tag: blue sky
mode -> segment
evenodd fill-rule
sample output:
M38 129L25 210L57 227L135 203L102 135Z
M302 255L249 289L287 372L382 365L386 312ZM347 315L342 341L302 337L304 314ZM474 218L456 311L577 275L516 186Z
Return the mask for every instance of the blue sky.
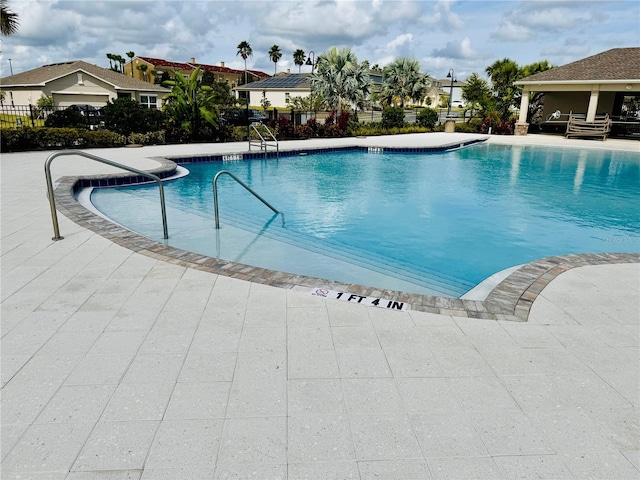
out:
M236 55L238 43L246 39L253 47L253 57L248 60L248 67L273 73L275 67L266 54L272 44L278 44L283 54L277 71L298 71L292 60L293 51L299 48L319 54L333 46L352 48L359 59L383 66L399 56L410 56L419 60L423 72L442 79L452 67L458 79L466 79L473 71L484 76L484 69L496 60L508 57L523 65L542 60L561 65L613 48L640 46L640 4L637 0L477 1L440 0L436 1L382 0L258 1L142 1L9 0L9 8L19 15L20 26L18 34L2 38L0 76L9 76L9 58L14 74L46 64L79 59L105 67L110 66L106 54L133 51L138 55L184 62L195 56L197 62L243 69L242 59Z

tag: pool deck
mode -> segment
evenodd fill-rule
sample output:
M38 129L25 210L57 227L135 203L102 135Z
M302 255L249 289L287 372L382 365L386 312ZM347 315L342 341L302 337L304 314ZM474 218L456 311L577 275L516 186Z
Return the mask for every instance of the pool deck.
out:
M529 302L519 321L473 318L455 309L447 314L413 310L397 312L311 296L302 286L285 288L188 267L189 261L126 247L124 241L59 215L62 240L54 243L42 165L50 152L1 154L1 275L2 479L97 480L148 479L342 479L567 478L638 479L640 475L640 370L639 365L640 263L560 264L549 267L536 289L511 293ZM243 152L247 143L89 150L95 154L145 170L159 167L153 157ZM479 136L438 134L281 142L281 149L299 149L346 145L427 147L453 143ZM492 143L553 145L640 151L640 142L623 140L585 141L538 135L522 137L489 137ZM61 157L53 163L53 176L92 175L115 171L78 157Z

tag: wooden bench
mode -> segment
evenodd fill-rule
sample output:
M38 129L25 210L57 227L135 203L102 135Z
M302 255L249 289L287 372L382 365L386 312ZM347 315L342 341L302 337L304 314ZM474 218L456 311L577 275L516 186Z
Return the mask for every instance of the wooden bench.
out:
M577 137L599 137L604 141L610 132L611 128L612 122L607 113L603 116L598 116L591 122L586 121L583 116L571 114L567 123L567 127L565 135L566 138Z

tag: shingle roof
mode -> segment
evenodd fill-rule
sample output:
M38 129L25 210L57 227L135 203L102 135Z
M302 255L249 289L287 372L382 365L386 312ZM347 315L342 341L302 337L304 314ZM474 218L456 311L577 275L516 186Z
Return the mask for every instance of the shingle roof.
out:
M112 70L103 68L80 60L47 65L0 79L0 84L2 87L15 86L43 86L47 83L59 78L79 71L83 71L112 85L117 89L129 90L156 91L165 93L169 90L159 85L152 84Z
M520 80L516 84L535 82L595 81L640 80L640 48L615 48L553 69L538 73Z
M309 78L308 74L290 74L282 76L270 77L264 80L237 87L236 90L271 89L306 89L310 88Z

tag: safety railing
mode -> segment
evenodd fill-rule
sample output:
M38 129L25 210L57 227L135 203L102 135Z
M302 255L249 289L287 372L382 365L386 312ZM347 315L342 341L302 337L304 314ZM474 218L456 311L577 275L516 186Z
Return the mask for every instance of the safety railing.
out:
M56 241L65 238L60 235L57 215L55 203L55 198L50 166L53 160L58 157L63 156L75 155L87 158L104 164L122 169L154 180L158 183L160 198L164 239L168 239L168 233L164 191L161 179L157 176L147 172L84 152L80 151L66 151L64 152L58 152L54 153L48 157L45 163L45 173L53 225L54 233L52 240Z
M232 173L226 170L220 170L215 176L213 180L213 194L214 204L215 226L216 230L220 228L219 223L219 210L218 206L217 183L219 177L224 174L228 175L231 177L265 205L269 208L275 213L281 215L282 219L282 225L285 226L285 218L284 213L277 210L252 189Z
M270 139L266 139L261 133L256 126L252 124L251 127L252 131L259 137L254 139L252 134L249 138L249 150L251 151L252 145L258 145L261 151L264 151L264 155L266 159L267 153L267 147L270 146L275 147L277 157L279 154L279 145L278 141L269 128L265 125L261 125L261 129L266 132L266 136L270 137Z

